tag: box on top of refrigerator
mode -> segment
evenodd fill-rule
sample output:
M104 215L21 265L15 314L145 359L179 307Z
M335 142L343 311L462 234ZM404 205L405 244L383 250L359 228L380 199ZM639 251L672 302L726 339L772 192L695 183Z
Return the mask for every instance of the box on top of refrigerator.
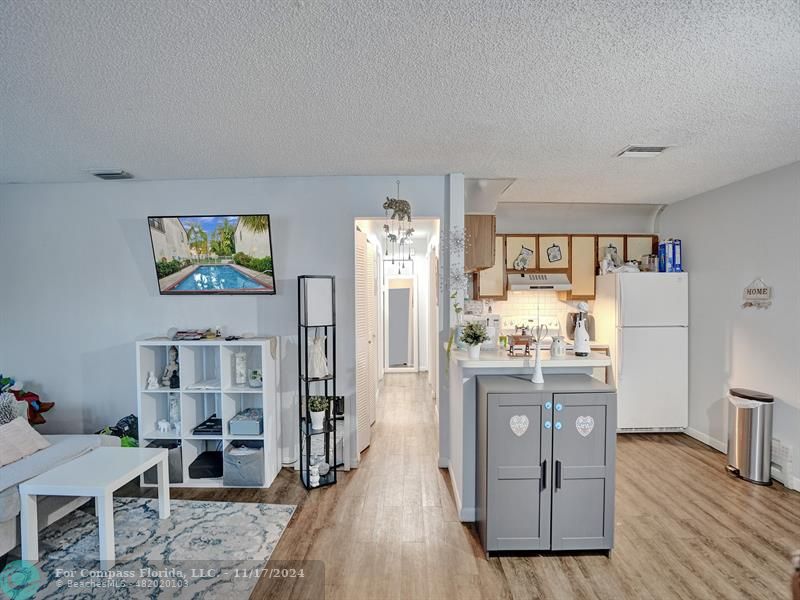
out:
M658 264L659 262L659 272L682 272L681 244L681 240L671 238L659 243Z

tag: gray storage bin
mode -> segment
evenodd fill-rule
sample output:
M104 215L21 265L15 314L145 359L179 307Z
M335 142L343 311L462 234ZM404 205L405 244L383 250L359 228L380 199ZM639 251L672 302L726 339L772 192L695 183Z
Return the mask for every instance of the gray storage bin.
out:
M179 440L156 440L147 445L148 448L164 448L168 450L169 480L170 483L183 483L181 443ZM147 484L157 484L157 468L153 467L144 473L144 482Z
M265 479L265 467L263 441L236 441L227 446L223 454L223 482L224 486L240 487L263 486ZM257 450L249 454L240 455L232 454L231 450L238 447L243 447Z
M235 415L229 422L229 433L232 435L260 435L263 431L263 410L256 408L247 408Z

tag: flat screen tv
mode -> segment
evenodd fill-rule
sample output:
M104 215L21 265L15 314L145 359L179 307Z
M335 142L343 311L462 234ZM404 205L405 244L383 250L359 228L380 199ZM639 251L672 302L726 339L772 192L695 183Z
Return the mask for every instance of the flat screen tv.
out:
M245 294L275 294L269 214L229 216L169 216L147 217L160 293L164 295Z

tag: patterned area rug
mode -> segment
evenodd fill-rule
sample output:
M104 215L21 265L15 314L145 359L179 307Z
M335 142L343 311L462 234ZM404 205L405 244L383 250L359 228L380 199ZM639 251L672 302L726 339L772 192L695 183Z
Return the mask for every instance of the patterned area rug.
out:
M42 559L30 575L28 591L36 584L35 598L83 597L88 598L247 598L255 585L259 574L292 517L296 506L267 504L171 500L171 517L164 520L158 519L157 499L119 498L114 501L115 550L117 562L112 569L100 569L97 520L94 515L79 509L40 533L40 553ZM32 597L23 593L18 598Z

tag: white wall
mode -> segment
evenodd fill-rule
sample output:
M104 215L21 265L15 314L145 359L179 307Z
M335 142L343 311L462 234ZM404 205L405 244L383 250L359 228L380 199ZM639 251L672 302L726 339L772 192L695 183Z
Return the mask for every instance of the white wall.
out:
M496 229L498 233L650 233L654 231L654 219L661 205L643 204L534 203L499 203L496 212Z
M57 403L42 431L90 432L135 411L135 339L164 334L171 327L205 327L223 323L227 331L296 336L296 276L300 274L332 274L336 276L339 368L337 391L352 400L354 389L354 258L353 220L361 216L383 216L382 202L395 187L396 177L317 177L141 182L94 182L82 184L0 185L0 267L5 282L0 293L0 368ZM270 213L277 295L252 297L184 297L159 296L146 219L148 215L234 214L239 213ZM403 191L418 213L444 218L447 177L402 177ZM293 345L283 366L283 388L290 393L296 388L296 362Z
M684 264L690 275L690 427L696 436L719 448L724 447L727 436L727 406L725 398L728 387L748 387L775 395L774 436L793 446L793 468L796 488L800 489L800 361L798 351L800 332L800 183L800 162L670 205L663 213L659 227L660 235L682 238ZM757 277L761 277L774 291L774 305L767 310L741 309L743 288Z

